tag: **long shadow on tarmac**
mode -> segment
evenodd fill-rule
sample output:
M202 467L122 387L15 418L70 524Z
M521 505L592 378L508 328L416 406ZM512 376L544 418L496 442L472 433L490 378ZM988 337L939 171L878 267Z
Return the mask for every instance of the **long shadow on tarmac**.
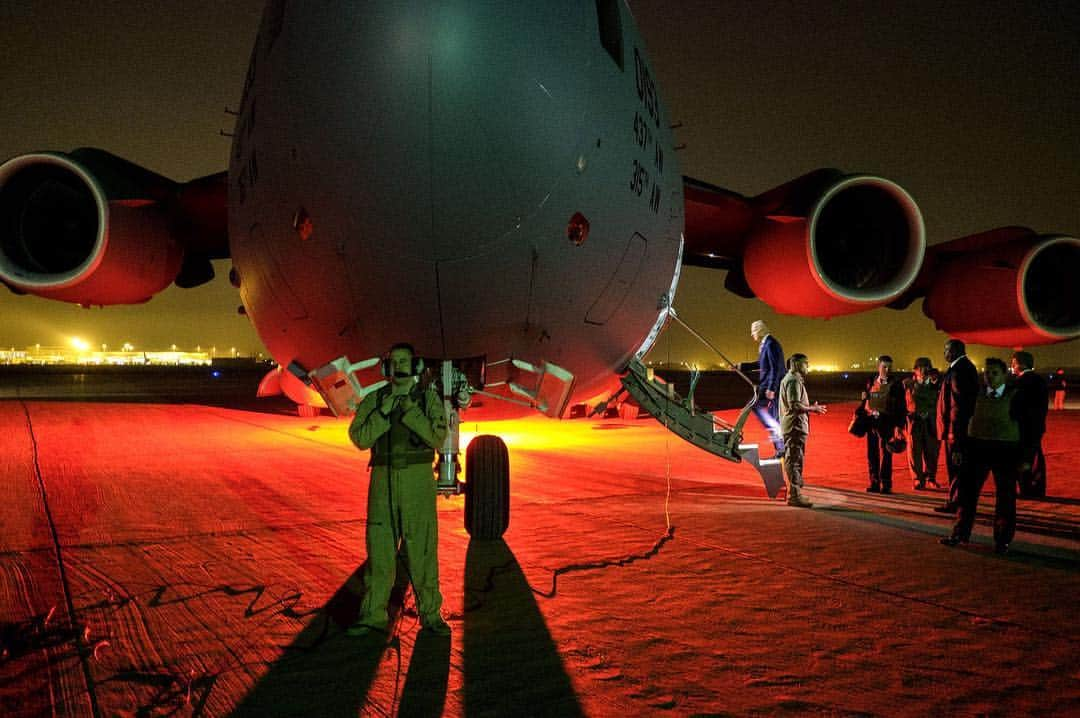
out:
M449 637L436 636L427 631L418 631L416 640L410 660L409 667L399 705L398 716L437 716L443 713L448 684L451 640Z
M537 606L534 593L509 547L503 540L483 541L470 541L467 551L465 576L464 653L465 715L469 716L526 714L531 715L580 716L582 711L546 623Z
M467 716L513 714L579 716L583 713L531 587L505 541L471 541L466 554L464 633L464 674L465 712ZM363 640L346 636L341 629L355 620L363 594L361 566L340 588L235 709L232 716L356 716L366 704L377 669L386 651L401 651L395 636L388 645L382 633ZM400 716L429 716L442 714L448 689L451 640L422 631L417 634L397 711ZM392 624L397 603L390 602Z
M1080 499L1074 498L1049 496L1032 499L1026 499L1043 503L1050 504L1071 505L1076 506L1080 505ZM1018 499L1023 499L1026 497L1018 497Z
M365 638L348 637L342 630L356 619L363 594L362 582L363 570L362 565L338 590L258 682L231 714L235 716L292 716L307 715L355 717L367 700L368 691L384 652L388 647L385 634L375 633Z
M992 541L989 533L993 525L993 514L980 513L976 525L984 527L986 531L974 536L970 546L959 550L980 552L984 551L995 560L1007 560L1013 562L1021 562L1032 567L1041 567L1072 572L1080 571L1076 552L1070 549L1021 541L1012 544L1008 555L1002 556L991 553ZM936 538L924 540L930 541L947 534L952 526L952 521L945 519L932 524L912 518L875 512L870 507L822 506L814 509L849 519L893 527L920 534L927 534ZM1030 526L1020 524L1019 528L1031 530Z

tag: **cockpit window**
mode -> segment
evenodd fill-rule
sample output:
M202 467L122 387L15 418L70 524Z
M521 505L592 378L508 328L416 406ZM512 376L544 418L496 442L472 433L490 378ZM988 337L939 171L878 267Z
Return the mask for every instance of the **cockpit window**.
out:
M620 10L619 6L622 0L596 0L599 32L601 44L621 71L624 67L622 36Z

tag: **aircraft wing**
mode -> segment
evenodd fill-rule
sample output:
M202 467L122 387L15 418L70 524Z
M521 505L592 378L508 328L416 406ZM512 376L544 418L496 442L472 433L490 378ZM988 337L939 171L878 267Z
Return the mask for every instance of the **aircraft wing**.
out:
M227 233L227 178L224 172L180 184L106 152L83 147L68 153L43 152L17 156L0 166L0 280L16 293L31 294L86 306L143 303L172 282L186 289L205 283L215 276L210 260L229 257Z
M1080 333L1080 241L1074 237L1038 233L1023 227L1001 228L927 247L921 211L905 190L890 180L872 175L850 175L834 169L820 169L752 198L684 176L685 218L684 264L728 270L724 287L741 297L757 297L779 313L812 317L831 317L885 306L902 309L923 297L923 311L940 330L969 342L1008 347L1037 345L1074 340Z

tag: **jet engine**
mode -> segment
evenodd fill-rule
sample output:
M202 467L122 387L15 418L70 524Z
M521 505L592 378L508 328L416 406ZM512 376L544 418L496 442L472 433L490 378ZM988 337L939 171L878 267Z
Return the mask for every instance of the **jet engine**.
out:
M809 174L750 199L692 180L684 179L686 202L686 264L729 268L726 288L746 297L756 296L780 313L816 317L828 317L864 311L890 303L903 294L918 276L925 250L925 230L920 210L905 190L890 180L870 175L846 175L827 168Z
M183 186L100 150L82 149L69 153L38 153L19 156L0 165L0 279L14 291L85 305L131 304L144 302L175 280L188 276L183 286L193 286L214 276L206 254L197 255L197 262L185 262L184 239L193 223L176 221ZM204 196L208 185L203 182L198 188ZM224 238L223 208L221 233Z
M926 265L915 288L915 294L926 294L922 309L940 330L968 342L1000 346L1023 347L1067 341L1080 335L1080 239L1059 235L1041 235L1027 228L1007 227L933 246L928 250Z

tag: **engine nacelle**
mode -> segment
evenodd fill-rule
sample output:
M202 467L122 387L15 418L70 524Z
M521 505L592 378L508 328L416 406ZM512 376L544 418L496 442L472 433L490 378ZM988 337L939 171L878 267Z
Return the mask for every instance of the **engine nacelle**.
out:
M838 176L828 171L818 171L754 198L760 218L746 240L742 258L743 275L754 294L780 313L803 316L828 317L869 310L895 300L916 280L925 252L925 228L917 204L903 188L887 179L868 175Z
M83 305L131 304L144 302L170 284L180 271L184 252L172 233L168 216L160 207L159 198L167 196L173 186L172 182L101 151L87 150L70 154L40 153L18 156L0 166L0 279L16 291Z
M932 248L928 264L929 281L923 306L924 313L933 320L938 329L967 342L997 346L1022 347L1061 342L1080 337L1080 239L1058 235L1039 235L1029 230L1008 229L963 238Z

